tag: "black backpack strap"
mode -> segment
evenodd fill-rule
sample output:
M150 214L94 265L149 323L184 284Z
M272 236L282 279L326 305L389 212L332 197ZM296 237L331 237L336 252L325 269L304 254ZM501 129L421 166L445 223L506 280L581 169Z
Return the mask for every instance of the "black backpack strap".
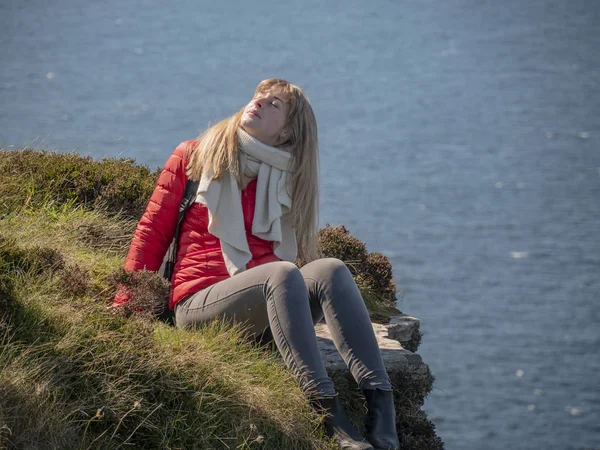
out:
M179 207L179 215L173 240L164 258L158 273L170 282L172 277L172 276L177 254L181 225L185 216L186 211L192 206L196 198L199 181L188 180L186 184L185 191Z

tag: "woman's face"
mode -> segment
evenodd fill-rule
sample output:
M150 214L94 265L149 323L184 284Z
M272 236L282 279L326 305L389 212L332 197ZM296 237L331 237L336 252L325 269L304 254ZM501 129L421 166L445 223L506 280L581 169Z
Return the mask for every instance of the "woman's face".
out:
M290 134L289 127L285 127L290 107L281 91L276 88L266 92L256 94L255 96L245 108L241 120L241 126L246 132L266 145L275 146L286 141Z

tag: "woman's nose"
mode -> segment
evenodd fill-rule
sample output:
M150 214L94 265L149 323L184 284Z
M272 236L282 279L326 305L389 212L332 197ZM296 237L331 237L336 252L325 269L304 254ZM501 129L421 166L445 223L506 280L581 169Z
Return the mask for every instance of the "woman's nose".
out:
M255 106L259 108L260 109L264 108L263 107L262 102L258 99L254 101Z

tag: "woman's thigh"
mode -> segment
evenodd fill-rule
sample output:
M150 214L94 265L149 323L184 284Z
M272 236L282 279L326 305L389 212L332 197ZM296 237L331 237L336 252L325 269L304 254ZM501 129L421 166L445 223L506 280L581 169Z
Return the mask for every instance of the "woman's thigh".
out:
M283 272L294 270L294 266L290 263L282 262L272 262L250 269L206 288L177 303L175 312L176 324L180 328L197 326L217 318L224 318L233 322L244 323L248 328L248 332L252 334L261 334L269 325L266 301L268 283L277 282Z

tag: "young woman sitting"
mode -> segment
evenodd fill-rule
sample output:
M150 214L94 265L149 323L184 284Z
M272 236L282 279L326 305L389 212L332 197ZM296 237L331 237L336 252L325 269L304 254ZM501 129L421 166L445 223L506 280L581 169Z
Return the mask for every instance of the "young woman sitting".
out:
M217 317L245 323L250 333L258 336L270 329L273 339L287 366L313 403L326 410L325 431L345 449L399 449L392 389L362 297L349 271L342 261L330 258L318 259L316 245L318 218L318 154L317 123L310 103L300 88L282 79L268 79L259 84L251 101L235 114L208 129L198 139L182 142L166 162L145 212L136 229L125 265L125 271L158 270L176 229L180 203L188 179L199 180L196 200L181 224L176 262L172 278L170 308L174 309L176 326L194 328ZM348 421L321 359L313 326L324 317L336 346L364 394L368 405L366 420L367 440ZM127 292L121 290L114 299L114 306L128 302ZM297 259L305 263L300 269L294 263Z

